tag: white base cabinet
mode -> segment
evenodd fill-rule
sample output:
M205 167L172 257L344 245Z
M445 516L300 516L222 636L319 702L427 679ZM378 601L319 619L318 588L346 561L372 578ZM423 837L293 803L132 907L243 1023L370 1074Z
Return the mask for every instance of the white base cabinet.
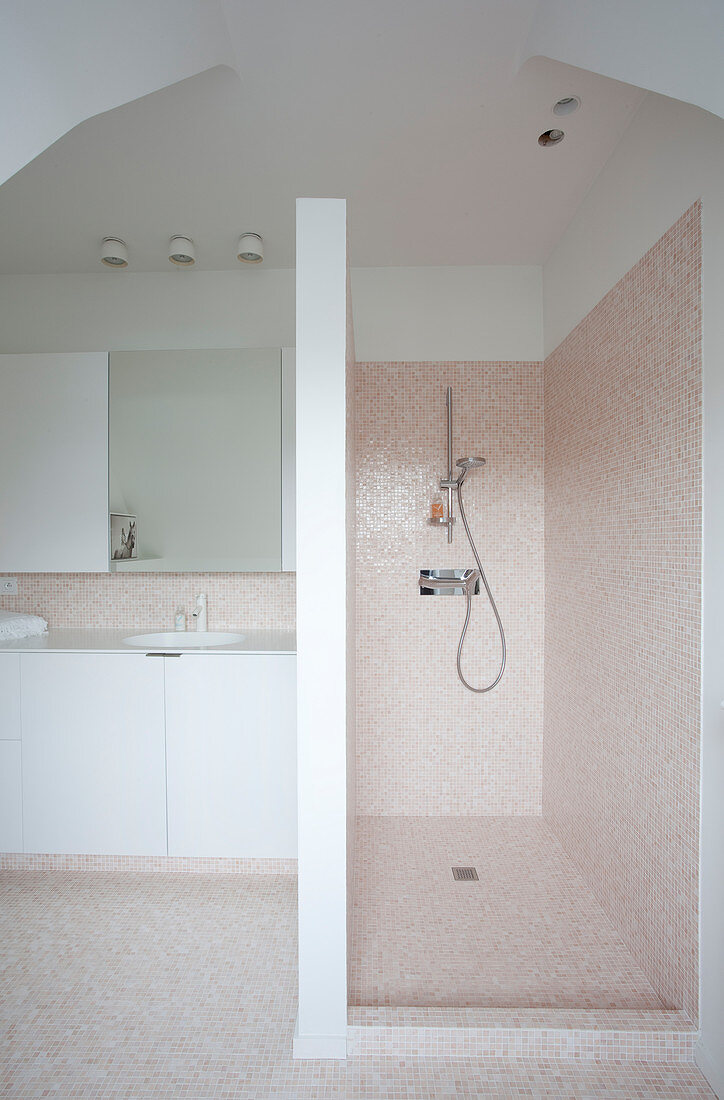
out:
M92 653L36 653L21 656L23 814L25 852L146 855L166 854L164 709L164 660L138 655Z
M0 740L20 740L21 734L20 684L20 654L12 652L1 652L0 657Z
M0 851L22 852L22 806L21 721L20 678L20 657L18 653L6 652L0 654Z
M21 788L21 742L17 740L1 740L0 745L0 851L13 852L21 852L23 848Z
M296 661L295 654L183 654L177 657L127 653L57 652L0 653L0 851L67 854L263 858L296 857L296 742L295 721Z
M171 856L296 857L296 813L295 658L293 654L185 655L178 659L166 658L166 700L168 851Z

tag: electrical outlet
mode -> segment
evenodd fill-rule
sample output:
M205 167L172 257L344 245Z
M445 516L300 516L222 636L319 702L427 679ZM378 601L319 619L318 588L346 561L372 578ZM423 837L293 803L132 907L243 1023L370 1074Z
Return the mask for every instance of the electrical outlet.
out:
M18 595L18 586L17 579L13 577L0 577L0 595Z

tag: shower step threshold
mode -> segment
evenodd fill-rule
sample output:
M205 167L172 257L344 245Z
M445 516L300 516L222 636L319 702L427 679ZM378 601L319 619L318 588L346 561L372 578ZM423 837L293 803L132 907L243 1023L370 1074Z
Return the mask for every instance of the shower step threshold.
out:
M641 1062L693 1062L698 1032L690 1020L682 1012L663 1010L572 1009L552 1008L525 1009L491 1008L351 1007L348 1011L348 1056L380 1056L419 1057L578 1060L607 1060Z

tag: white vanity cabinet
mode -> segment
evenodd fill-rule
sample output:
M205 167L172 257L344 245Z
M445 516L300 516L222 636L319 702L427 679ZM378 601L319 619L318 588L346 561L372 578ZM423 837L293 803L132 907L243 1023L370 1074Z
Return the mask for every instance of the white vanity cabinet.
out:
M22 813L21 790L22 774L21 753L20 666L20 656L16 652L0 653L0 851L17 852L22 851Z
M21 736L20 672L20 654L15 652L0 652L0 741L20 740Z
M0 492L0 572L108 572L108 353L0 355Z
M292 652L146 654L124 651L55 650L0 651L0 851L63 854L267 858L296 858L296 655Z
M144 855L166 855L164 708L164 662L138 653L22 653L22 782L25 852Z
M0 742L0 851L11 852L21 852L23 848L22 817L22 788L21 741L4 741Z
M296 857L296 746L295 723L296 660L293 654L198 655L184 654L179 658L166 658L166 725L168 824L168 851L171 856Z

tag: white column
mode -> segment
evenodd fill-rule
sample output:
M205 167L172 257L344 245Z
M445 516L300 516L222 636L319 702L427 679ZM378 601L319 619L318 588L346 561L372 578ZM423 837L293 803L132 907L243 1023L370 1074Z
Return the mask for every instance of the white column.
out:
M721 482L724 454L724 323L720 306L724 292L724 205L721 188L724 159L721 154L724 127L717 119L720 138L717 172L712 172L710 186L703 192L703 398L704 402L703 469L702 718L700 913L700 1037L695 1058L717 1096L724 1096L724 889L724 864L721 851L721 839L724 834L724 608L724 581L721 565L724 549L724 495Z
M346 346L346 203L342 200L298 199L297 208L297 572L298 687L297 692L299 868L299 1005L293 1055L302 1058L342 1058L346 1056L347 997L346 889L346 603L345 458L346 410L345 354Z

